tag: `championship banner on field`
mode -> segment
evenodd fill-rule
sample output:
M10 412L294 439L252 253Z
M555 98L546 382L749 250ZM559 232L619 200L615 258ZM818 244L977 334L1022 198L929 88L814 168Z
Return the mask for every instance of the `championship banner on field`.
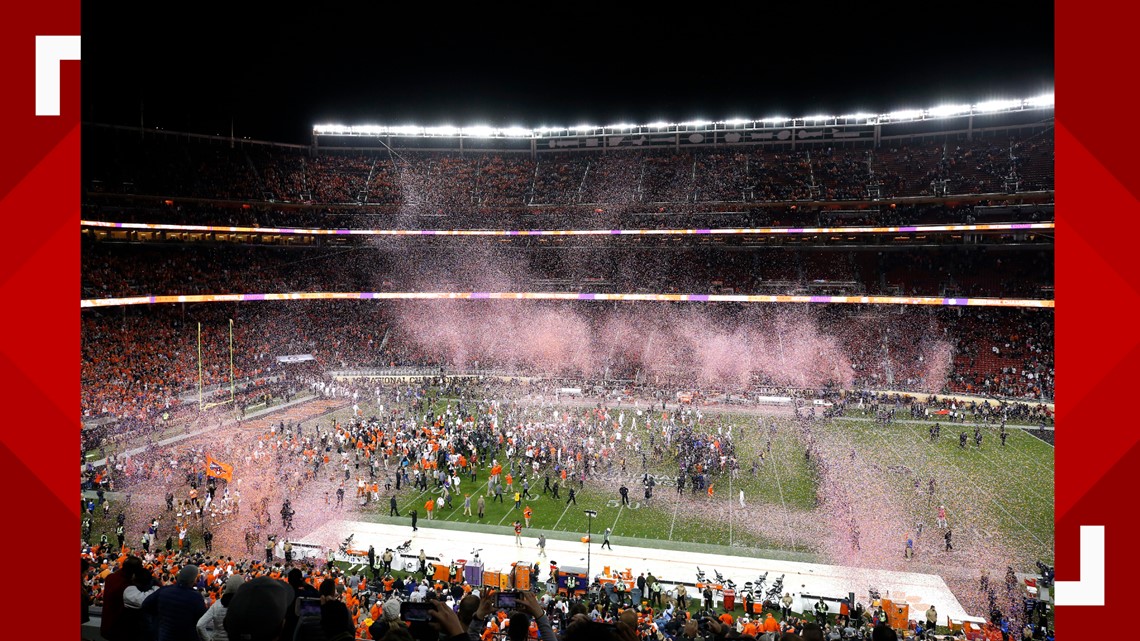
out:
M232 482L232 478L233 466L229 464L218 461L211 456L207 454L206 471L207 477L211 477L222 478L228 482Z

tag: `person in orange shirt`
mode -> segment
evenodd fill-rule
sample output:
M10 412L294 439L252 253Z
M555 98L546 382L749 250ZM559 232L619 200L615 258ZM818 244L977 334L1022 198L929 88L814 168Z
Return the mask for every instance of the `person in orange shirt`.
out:
M732 627L734 623L734 619L732 615L727 612L723 612L718 618L723 624L727 626Z
M492 641L497 638L500 630L497 619L492 619L490 625L484 629L481 639L481 641Z
M779 632L779 624L774 618L771 612L767 613L767 614L763 624L763 631L775 633Z
M746 636L757 637L760 631L760 627L754 622L749 619L743 626L742 634Z
M428 500L425 504L425 509L427 513L429 520L433 520L433 512L435 508L435 500Z
M532 515L532 509L528 504L525 508L523 513L526 527L530 528L530 522Z

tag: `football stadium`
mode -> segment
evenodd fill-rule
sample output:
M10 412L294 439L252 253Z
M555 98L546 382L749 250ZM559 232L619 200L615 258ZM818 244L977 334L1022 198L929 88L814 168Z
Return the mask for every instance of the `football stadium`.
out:
M485 21L436 6L419 19L400 11L217 12L104 5L82 14L82 63L60 61L61 107L80 172L68 209L79 268L80 382L82 638L94 641L837 641L1054 639L1055 605L1066 601L1069 543L1069 483L1055 484L1055 226L1055 144L1071 159L1070 111L1056 128L1051 13L995 4L944 11L920 24L905 12L697 11L547 20L543 12L481 12ZM40 206L31 191L6 203L33 227ZM1065 385L1067 410L1081 397L1080 385ZM37 115L44 62L36 53Z
M1002 638L1002 631L1048 630L1053 556L1053 98L1052 94L871 114L532 128L314 125L308 145L112 125L84 124L82 240L82 553L92 613L84 638L145 639L189 624L208 638L396 638L407 630L418 638L696 638L869 638L885 627L899 638ZM288 606L275 611L278 588L289 584Z

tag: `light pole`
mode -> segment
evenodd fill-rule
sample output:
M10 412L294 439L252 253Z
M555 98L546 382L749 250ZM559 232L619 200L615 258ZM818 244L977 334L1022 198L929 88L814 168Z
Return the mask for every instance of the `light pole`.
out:
M590 587L592 584L592 576L590 570L590 563L592 543L592 519L597 516L597 512L593 510L584 510L584 512L588 518L588 532L587 543L588 547L587 564L587 594L589 593Z

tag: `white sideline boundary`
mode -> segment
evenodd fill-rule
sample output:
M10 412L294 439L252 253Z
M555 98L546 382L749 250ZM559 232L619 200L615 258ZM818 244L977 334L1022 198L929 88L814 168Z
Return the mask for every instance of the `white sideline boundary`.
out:
M785 589L798 599L800 594L841 598L854 591L857 600L867 603L867 587L877 588L885 598L904 600L910 604L911 618L920 618L932 602L941 616L959 620L968 615L941 577L937 575L683 551L618 545L611 551L594 544L591 553L591 574L599 575L605 567L631 569L634 575L650 571L668 587L680 582L693 583L697 565L710 574L715 568L736 582L738 589L764 572L768 572L768 586L783 573ZM302 539L303 543L334 549L351 533L354 548L365 549L371 544L381 554L385 548L394 548L411 538L413 551L424 550L428 556L437 556L444 560L471 559L471 549L480 548L484 567L489 570L509 571L512 562L540 563L540 580L546 581L550 558L562 566L585 567L587 552L585 543L547 538L547 559L539 557L535 541L541 529L529 528L524 531L525 544L521 548L514 543L514 536L423 527L413 534L408 526L354 521L330 521Z

